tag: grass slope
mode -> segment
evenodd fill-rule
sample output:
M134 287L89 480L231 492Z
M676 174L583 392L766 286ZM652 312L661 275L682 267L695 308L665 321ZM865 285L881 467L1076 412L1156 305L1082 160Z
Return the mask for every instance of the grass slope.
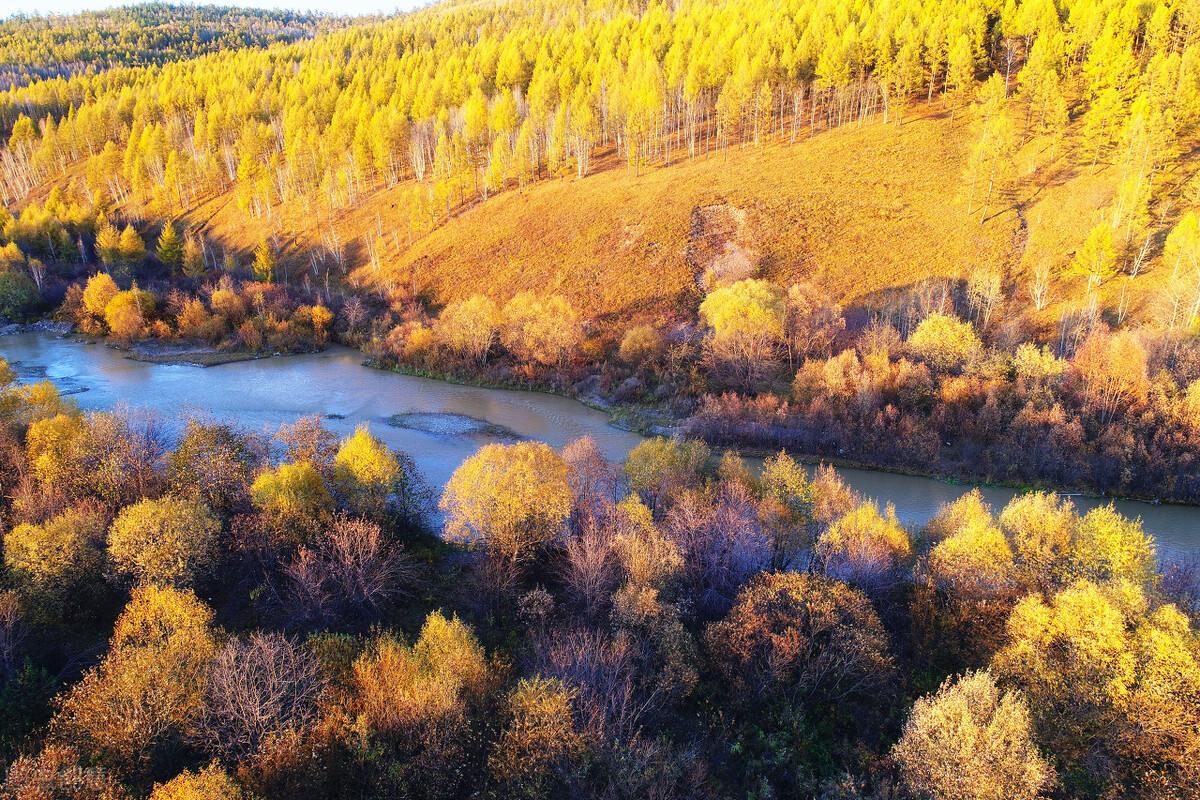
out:
M753 263L759 274L785 284L807 278L851 306L873 304L889 293L929 278L965 278L979 268L999 269L1011 292L1021 293L1039 264L1049 263L1055 276L1051 305L1041 315L1049 328L1062 306L1082 296L1083 279L1066 274L1071 256L1112 200L1116 179L1113 167L1068 167L1069 142L1050 163L1045 142L1029 142L1016 158L1017 187L1005 197L993 199L986 217L969 210L963 170L976 132L966 112L951 116L936 104L910 112L902 125L874 120L790 142L739 147L635 174L609 153L597 159L597 170L587 177L544 180L466 206L428 233L410 242L405 185L366 194L353 208L331 214L313 207L278 208L270 220L250 221L228 196L212 199L188 216L222 245L249 254L268 230L280 238L295 270L307 266L306 252L319 247L331 226L346 245L348 267L362 283L411 286L438 305L480 292L503 302L521 290L560 291L604 328L622 329L633 319L691 316L702 295L696 280L713 258L733 249ZM381 234L380 270L369 268L365 241ZM1152 263L1137 283L1144 297L1161 280ZM1106 303L1118 292L1116 279L1103 289Z

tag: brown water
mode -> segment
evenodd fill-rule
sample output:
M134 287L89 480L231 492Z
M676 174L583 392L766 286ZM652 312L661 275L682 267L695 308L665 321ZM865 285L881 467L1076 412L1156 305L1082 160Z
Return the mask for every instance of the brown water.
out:
M329 429L343 435L364 422L385 442L412 455L430 485L440 488L461 462L484 444L518 437L545 441L556 449L581 436L591 435L607 457L619 461L642 437L610 426L607 415L572 400L546 394L478 388L413 377L362 367L360 354L346 348L332 348L324 353L232 363L212 368L138 363L103 345L86 345L40 333L0 337L0 354L17 368L23 380L50 379L85 409L109 408L121 403L157 411L168 423L192 416L235 423L246 430L268 433L304 415L321 415ZM924 524L942 504L956 499L971 486L870 470L841 469L846 482L863 495L894 504L900 521L912 526ZM1200 507L1162 505L1133 501L1117 501L1116 507L1127 516L1140 517L1166 554L1200 553ZM995 509L1004 505L1016 492L1006 488L982 487L983 496ZM1109 501L1075 496L1075 504L1084 511ZM387 424L392 415L406 415L406 428Z

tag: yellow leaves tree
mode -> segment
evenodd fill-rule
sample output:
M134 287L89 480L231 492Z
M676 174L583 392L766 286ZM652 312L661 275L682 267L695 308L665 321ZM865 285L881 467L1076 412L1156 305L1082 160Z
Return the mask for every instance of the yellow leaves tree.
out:
M416 641L409 645L387 635L375 638L352 663L346 711L357 733L389 756L389 785L395 787L398 796L456 797L467 772L462 765L478 756L478 739L472 730L472 711L499 680L476 636L463 621L434 612L427 617Z
M1183 799L1200 791L1200 765L1195 758L1200 720L1200 640L1184 615L1171 604L1152 608L1141 589L1124 581L1104 587L1081 581L1047 600L1034 594L1019 602L1007 624L1007 645L993 658L992 672L1020 688L1029 699L1040 739L1061 761L1067 792L1135 791L1139 795Z
M900 568L912 554L911 536L897 520L894 507L889 506L882 516L875 502L863 502L851 511L836 519L818 538L817 551L827 573L835 577L872 588L894 580Z
M109 274L104 272L99 272L89 278L83 292L82 301L84 310L94 318L98 320L102 320L109 302L116 296L119 290L115 282Z
M1076 252L1071 265L1070 273L1087 278L1089 289L1097 287L1116 276L1116 251L1114 246L1112 229L1105 223L1101 223L1092 228L1081 248Z
M962 369L981 356L983 352L983 345L972 325L951 315L935 312L926 317L909 336L907 343L910 350L937 370L950 371Z
M310 462L304 461L296 463L285 463L272 470L266 470L255 479L250 490L252 500L257 507L282 519L311 519L332 508L332 499L321 475Z
M702 441L695 440L655 437L639 443L627 456L624 469L630 488L646 497L654 504L671 493L695 485L699 480L712 452Z
M899 765L904 782L913 795L941 800L1036 800L1054 781L1054 771L1038 751L1029 706L1019 692L1001 690L988 671L969 673L956 680L946 680L936 694L918 699L910 713L901 738L891 753Z
M341 443L334 460L333 483L337 491L355 513L374 518L382 518L390 507L399 507L406 504L407 478L404 467L398 457L382 442L371 434L366 424L359 426L352 435Z
M533 557L537 550L559 534L571 511L572 497L566 465L552 449L543 443L523 442L511 445L491 444L482 448L455 471L445 488L439 506L447 515L445 537L452 541L481 547L498 560L512 566L518 565Z
M107 657L90 671L62 697L51 731L114 767L136 773L144 769L161 745L186 734L202 707L206 665L216 649L211 628L212 612L189 591L153 586L135 589L128 605L117 620Z
M31 616L54 622L62 621L63 611L86 604L92 593L88 591L102 580L104 560L102 549L105 522L104 515L97 509L82 506L69 509L40 524L24 523L15 526L4 535L4 564L16 585L26 600L26 605Z
M126 225L119 237L118 245L121 260L128 265L135 265L145 258L146 253L145 244L135 229L130 225Z
M1076 353L1072 365L1075 374L1081 383L1085 402L1097 413L1102 422L1109 422L1122 412L1138 406L1146 401L1150 383L1148 354L1135 333L1127 330L1112 334L1098 329L1085 340Z
M152 294L139 288L135 285L130 290L117 292L109 301L104 310L104 319L111 334L121 341L128 342L142 335L154 310L155 302Z
M247 794L216 762L198 771L185 770L169 781L155 785L150 795L150 800L246 800Z
M535 798L549 796L554 786L563 786L576 762L584 754L584 739L576 728L572 705L576 692L558 680L537 677L522 679L507 699L505 714L507 721L488 761L489 770L495 779L505 786L509 796Z
M252 266L252 271L258 280L265 283L271 283L274 277L276 262L274 253L268 242L264 240L255 248Z
M712 331L709 341L710 352L717 362L730 370L741 385L749 388L775 368L779 348L785 337L786 305L784 291L766 280L746 279L710 292L700 306L700 316Z
M495 302L483 295L474 295L467 299L449 303L438 317L434 326L434 333L440 344L454 352L483 364L495 343L502 316Z
M207 575L215 565L220 524L203 504L195 501L168 496L155 500L145 500L122 509L111 526L108 537L108 551L117 569L137 583L188 587Z
M523 361L546 365L561 365L578 345L582 337L579 315L566 299L558 295L540 297L530 292L521 292L505 305L502 312L501 343Z

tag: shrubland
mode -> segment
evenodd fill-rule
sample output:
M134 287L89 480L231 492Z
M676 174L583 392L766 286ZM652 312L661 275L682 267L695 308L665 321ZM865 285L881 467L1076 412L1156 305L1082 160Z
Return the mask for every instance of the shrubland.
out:
M699 440L646 439L621 465L607 461L589 438L556 450L532 441L486 447L459 467L441 494L439 518L412 462L361 428L340 441L312 418L260 435L197 419L175 433L132 411L82 413L48 384L18 385L0 360L0 452L5 468L0 579L0 795L13 798L236 797L703 797L787 796L878 798L1190 798L1199 790L1196 687L1200 684L1200 580L1185 563L1162 563L1142 525L1105 506L1080 515L1069 499L1035 491L994 510L974 491L947 505L923 529L905 529L888 509L853 493L828 466L811 473L783 451L754 473L731 451L718 458Z

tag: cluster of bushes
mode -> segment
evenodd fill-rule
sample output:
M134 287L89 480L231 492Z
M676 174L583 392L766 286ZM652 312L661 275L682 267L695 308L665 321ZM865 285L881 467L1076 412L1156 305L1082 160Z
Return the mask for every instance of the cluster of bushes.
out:
M521 292L502 305L482 294L448 304L435 315L428 314L416 303L407 303L401 321L371 348L383 362L430 372L535 382L562 387L578 371L584 354L584 326L579 312L561 295Z
M214 282L203 283L192 295L173 288L162 300L134 283L123 291L107 272L98 272L82 286L74 285L68 291L64 306L80 331L93 335L106 335L125 343L145 338L190 340L229 349L256 351L267 349L278 352L291 352L322 347L332 334L333 312L320 303L302 304L288 287L251 281L235 281L226 275Z
M663 798L804 796L882 798L1192 797L1200 788L1197 766L1200 585L1183 567L1160 570L1152 542L1138 524L1105 507L1083 515L1052 494L1025 494L996 514L973 492L945 508L923 531L907 531L888 510L857 496L827 467L811 475L784 453L771 457L756 476L732 453L718 460L700 441L649 439L616 466L586 438L557 451L535 442L486 446L459 467L440 496L441 538L429 537L429 495L410 461L361 428L341 441L308 418L268 438L197 420L174 433L130 412L80 413L45 383L18 387L5 366L0 381L4 511L0 611L0 732L6 797L529 797Z
M175 222L163 222L150 249L133 224L116 225L101 208L66 200L57 187L42 205L29 204L15 217L0 208L0 317L22 319L56 304L86 335L109 336L125 345L139 339L182 339L236 350L290 352L321 348L333 334L334 313L313 289L273 283L277 270L274 255L265 242L245 267L227 254L218 264L212 249L195 233L181 233Z
M706 394L686 426L689 433L717 442L794 450L888 467L913 468L978 479L1072 487L1193 502L1200 499L1200 349L1194 339L1150 328L1112 332L1100 322L1055 349L1018 339L985 344L972 322L935 310L914 323L907 338L885 320L866 327L834 354L827 339L798 366L789 391L765 389L763 380L752 381L750 390ZM708 354L728 369L749 356L727 352L729 332L717 320L707 342ZM776 376L780 367L777 349L765 358Z

